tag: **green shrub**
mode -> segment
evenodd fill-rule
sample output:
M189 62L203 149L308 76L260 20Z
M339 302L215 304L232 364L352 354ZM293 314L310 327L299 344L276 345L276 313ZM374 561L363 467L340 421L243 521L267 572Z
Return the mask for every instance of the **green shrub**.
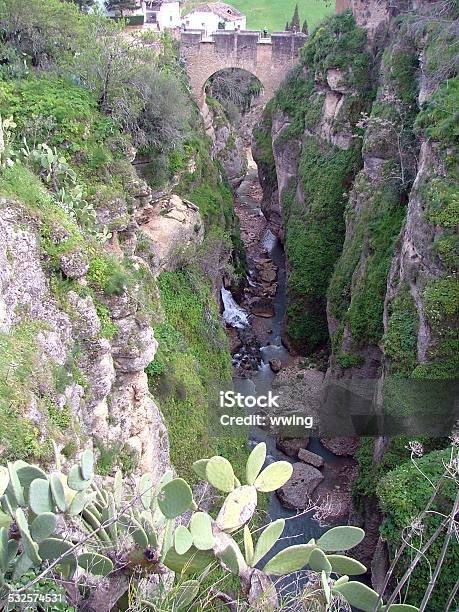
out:
M448 80L431 98L424 109L419 114L416 120L416 128L420 131L427 137L439 142L444 146L458 144L459 134L459 77L458 76Z
M434 342L429 355L429 362L418 365L412 374L413 378L422 379L452 380L456 378L459 370L459 329L457 324L459 309L459 284L454 276L445 276L429 283L424 292L425 313L431 330Z
M300 52L300 56L302 63L315 72L324 75L329 68L337 68L347 72L346 81L353 86L359 89L366 90L369 84L368 73L371 63L371 57L366 48L367 36L365 28L357 27L352 11L346 11L342 13L325 18L321 24L313 31L308 40Z
M384 338L384 350L386 355L390 360L390 371L392 375L398 375L404 377L409 377L417 364L417 340L419 323L415 303L406 286L397 296L389 306L389 322L387 331Z
M285 248L291 270L287 283L287 293L289 301L287 312L287 332L296 344L311 350L326 342L328 335L325 311L325 303L328 284L336 261L341 251L344 237L344 223L343 214L346 190L359 162L359 155L353 150L343 151L324 143L320 143L314 138L308 138L304 141L299 167L299 176L305 200L304 204L296 200L294 192L289 192L284 195L283 208L283 218L285 230Z
M445 470L445 464L451 459L451 449L432 451L416 461L416 467L410 462L406 462L383 477L377 488L377 494L386 517L381 527L381 535L388 543L392 557L402 542L401 535L403 530L409 527L420 513L424 510L433 492L433 488L440 480ZM422 521L423 529L422 536L416 534L411 543L418 550L427 541L442 521L442 513L451 511L457 492L454 480L450 478L443 478L440 489L429 512ZM439 557L444 537L444 533L432 545L411 576L408 594L408 602L414 605L419 605L431 577L431 572ZM459 548L452 542L446 553L446 557L429 605L430 610L443 610L457 578L454 568L459 567ZM400 577L412 558L413 550L408 548L403 555L401 563L396 566L395 578Z

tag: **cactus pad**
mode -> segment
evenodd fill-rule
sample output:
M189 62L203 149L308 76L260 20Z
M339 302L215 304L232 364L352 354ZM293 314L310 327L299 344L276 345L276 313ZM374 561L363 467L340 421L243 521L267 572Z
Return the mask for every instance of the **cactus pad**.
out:
M91 482L90 480L84 479L80 468L78 465L74 465L70 470L67 479L67 483L70 488L76 491L81 491L87 488Z
M161 511L166 518L176 518L188 510L191 506L193 500L191 488L189 486L183 479L179 478L172 480L163 486L158 495L158 504Z
M332 568L331 564L324 552L319 548L315 548L312 552L309 561L309 565L312 570L319 573L323 571L328 574L331 572Z
M253 485L261 470L266 459L266 443L258 443L254 448L250 454L246 466L246 476L247 484Z
M199 550L209 550L213 548L215 540L212 531L212 522L210 517L208 514L201 512L197 512L192 515L190 526L190 531L193 538L194 546Z
M253 560L252 566L254 566L271 550L282 534L285 526L285 519L279 519L269 524L265 529L264 529L259 538L256 545Z
M358 561L343 555L338 555L327 555L327 559L331 564L333 572L342 575L346 575L351 576L360 575L366 573L367 569L363 564Z
M190 580L180 584L177 588L174 600L174 606L177 611L184 610L189 610L191 605L199 593L200 583L198 580Z
M179 555L174 548L170 548L164 560L164 564L173 571L179 573L200 573L204 571L208 565L214 561L214 557L210 552L204 551L199 551L193 547L183 555Z
M30 528L30 532L32 537L35 542L39 543L51 536L54 532L56 527L57 519L56 515L51 512L46 512L37 516L32 523Z
M42 513L51 512L54 510L54 502L51 493L50 485L48 480L36 479L31 482L29 490L29 503L30 507L35 514L38 515Z
M365 533L361 528L352 526L338 526L329 530L321 536L317 542L317 545L323 550L327 552L343 551L354 547L360 543L363 540Z
M237 530L249 521L252 517L255 511L257 504L257 492L254 486L245 485L234 490L228 495L219 513L216 521L219 528L223 531L230 533Z
M253 566L254 551L254 547L252 535L248 526L246 524L243 531L244 547L244 554L246 562L249 566Z
M142 505L145 510L149 509L151 505L153 497L153 482L151 477L149 474L145 474L140 478L139 485L139 490L140 500Z
M92 450L88 449L83 452L80 460L81 466L80 468L83 479L89 480L93 477L94 461L94 455Z
M39 479L47 480L47 476L45 472L37 466L31 465L25 465L27 466L17 467L16 470L19 480L22 486L26 490L28 490L32 481L38 478Z
M52 474L49 479L52 496L55 503L57 507L61 512L65 512L67 507L64 488L62 482L57 474Z
M201 480L205 480L207 479L206 472L206 467L209 461L209 459L200 459L202 460L195 461L192 466L193 471L194 471Z
M285 484L290 478L293 472L293 466L289 463L285 461L279 461L267 466L256 479L254 485L259 492L269 492L277 490Z
M381 611L382 604L380 601L379 595L371 588L363 584L356 581L347 582L338 586L334 585L332 590L342 595L351 606L355 607L364 612L373 612L374 610Z
M193 544L193 537L188 529L184 525L179 525L175 531L174 536L174 548L178 555L184 555L190 549Z
M74 516L80 514L85 507L93 501L95 493L91 494L85 491L79 491L74 497L71 503L68 511L69 515Z
M3 466L0 466L0 497L3 495L9 483L9 473L7 468Z
M110 573L113 569L113 562L107 557L103 555L96 553L84 553L78 556L78 565L84 569L91 574L101 576L105 576Z
M311 555L315 547L307 544L303 544L301 545L295 545L283 550L278 553L264 566L263 571L269 575L275 575L279 576L288 574L300 570L308 563Z
M206 468L206 478L210 484L219 490L227 493L234 490L235 475L231 463L226 459L219 456L214 456L208 462Z

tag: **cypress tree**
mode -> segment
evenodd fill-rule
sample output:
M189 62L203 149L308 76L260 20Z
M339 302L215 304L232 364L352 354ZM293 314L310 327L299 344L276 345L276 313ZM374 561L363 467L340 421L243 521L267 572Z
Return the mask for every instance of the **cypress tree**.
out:
M299 32L300 30L300 22L298 4L296 4L294 12L290 26L290 30L294 32Z
M308 24L306 18L303 23L302 29L302 33L308 35Z

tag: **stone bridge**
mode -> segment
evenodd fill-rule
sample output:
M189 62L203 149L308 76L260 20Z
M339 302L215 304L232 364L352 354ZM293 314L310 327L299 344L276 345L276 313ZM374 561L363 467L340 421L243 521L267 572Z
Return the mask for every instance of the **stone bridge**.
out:
M199 104L203 106L205 84L209 78L218 71L234 67L246 70L258 78L264 87L263 92L257 101L264 106L273 95L289 71L297 61L299 49L306 43L307 35L289 32L279 33L273 33L270 38L261 38L260 32L248 31L218 31L214 33L211 40L202 38L202 32L197 30L181 31L181 57L185 60L191 85Z

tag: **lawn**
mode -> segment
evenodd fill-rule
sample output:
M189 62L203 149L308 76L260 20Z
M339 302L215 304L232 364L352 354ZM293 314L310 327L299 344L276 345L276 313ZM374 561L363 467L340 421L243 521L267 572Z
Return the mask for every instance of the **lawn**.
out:
M295 6L298 3L301 25L305 19L307 19L310 31L326 14L333 12L335 3L329 0L228 0L228 3L247 15L247 29L260 30L266 27L270 32L275 31L283 31L285 27L286 22L291 20ZM189 5L195 5L200 3L196 0L191 0L182 4L182 10Z

